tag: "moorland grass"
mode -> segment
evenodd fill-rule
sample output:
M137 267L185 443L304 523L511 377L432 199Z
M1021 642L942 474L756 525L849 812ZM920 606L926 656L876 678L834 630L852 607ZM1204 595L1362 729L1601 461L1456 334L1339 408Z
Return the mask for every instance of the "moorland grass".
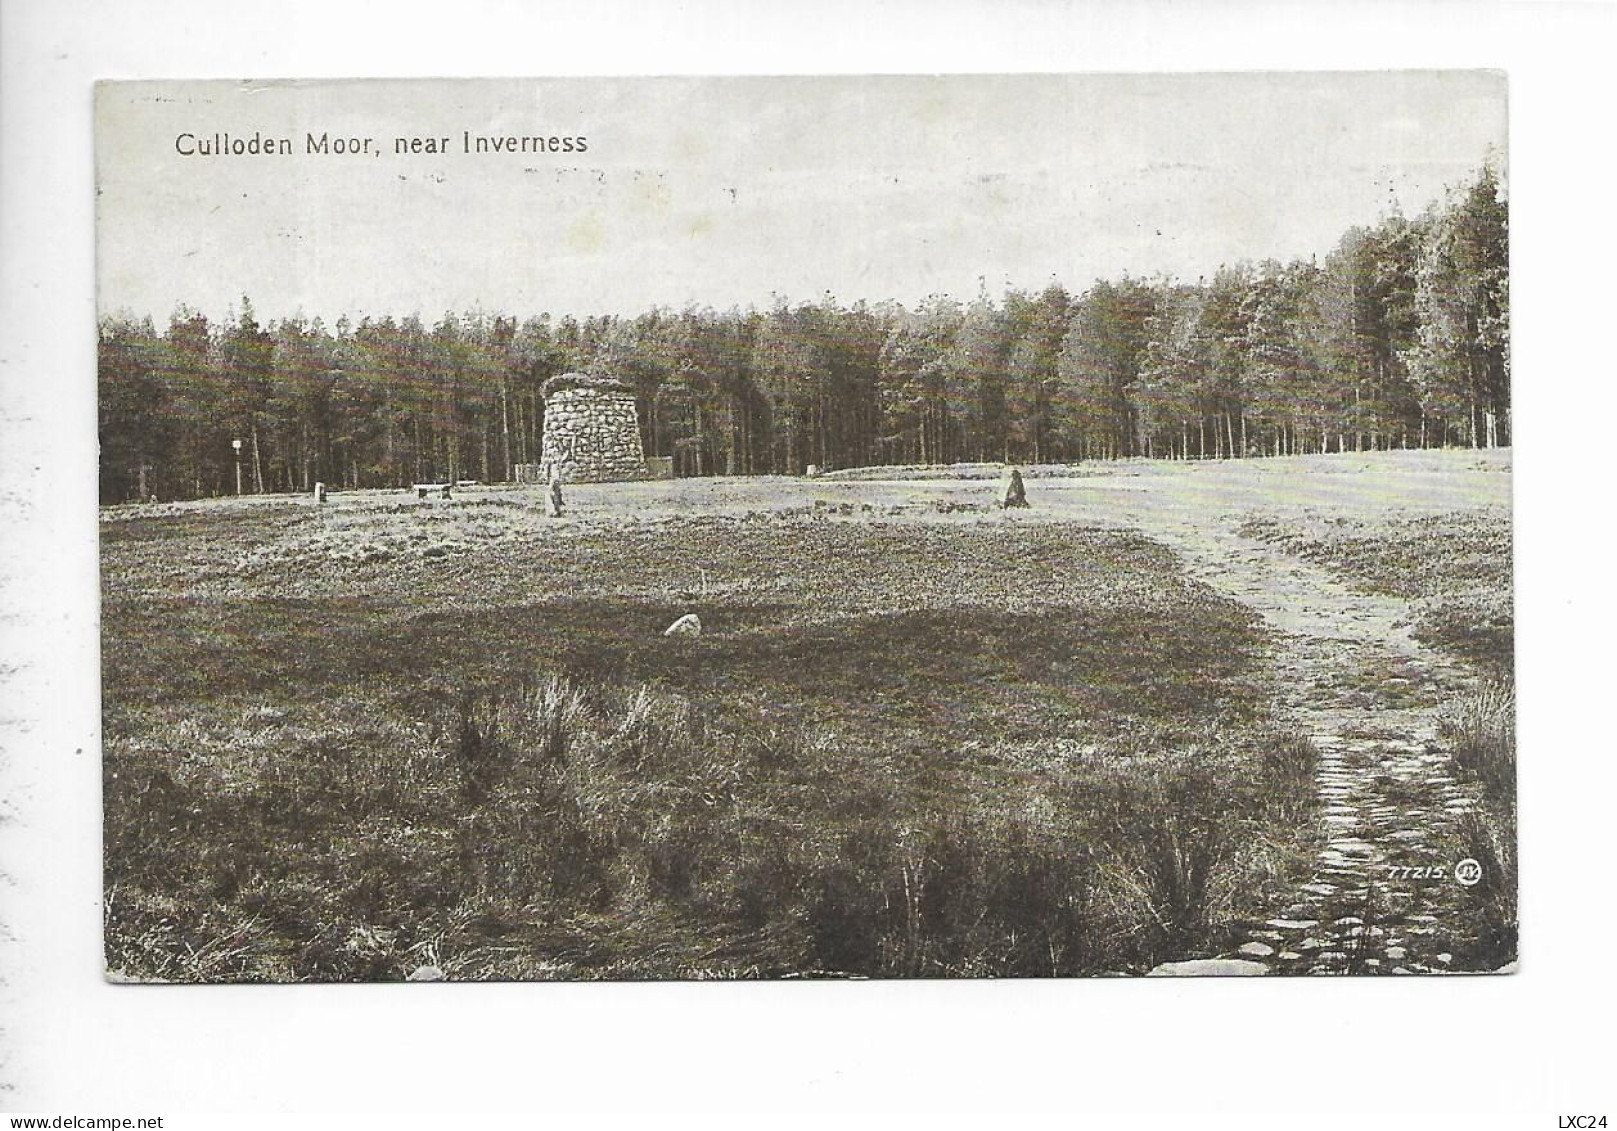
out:
M107 946L109 968L140 979L386 980L435 963L457 978L1042 975L1124 970L1213 949L1297 875L1312 826L1311 746L1277 731L1269 716L1267 646L1250 611L1185 578L1171 554L1141 536L1074 525L785 515L533 527L519 504L477 509L499 538L454 538L452 512L382 506L340 517L293 507L110 517L102 526ZM664 640L660 629L684 611L703 617L701 638ZM347 553L354 542L397 547L385 556Z
M1078 754L1038 773L990 759L918 775L870 759L827 734L787 728L749 735L721 727L684 697L649 689L600 695L553 676L532 685L472 696L442 713L417 745L399 731L393 751L337 724L289 729L284 718L245 720L285 736L232 764L205 756L172 761L123 753L108 760L108 964L127 975L175 979L397 979L429 959L457 978L556 977L1057 975L1143 968L1214 942L1288 878L1293 817L1303 811L1313 752L1307 744L1261 733L1199 746Z

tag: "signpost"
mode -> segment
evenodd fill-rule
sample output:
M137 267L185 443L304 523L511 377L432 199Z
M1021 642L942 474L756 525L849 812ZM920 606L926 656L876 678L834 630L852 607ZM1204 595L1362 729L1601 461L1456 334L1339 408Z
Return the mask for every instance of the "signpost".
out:
M235 456L235 467L236 493L239 497L242 493L241 462L241 457L242 441L239 439L232 439L232 445Z

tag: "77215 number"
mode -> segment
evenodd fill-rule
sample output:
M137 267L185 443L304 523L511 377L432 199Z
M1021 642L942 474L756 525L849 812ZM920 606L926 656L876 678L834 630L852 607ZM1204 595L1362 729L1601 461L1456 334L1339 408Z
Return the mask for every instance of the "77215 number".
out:
M1446 878L1448 873L1446 866L1440 865L1413 866L1409 865L1388 865L1389 879L1398 880L1441 880Z

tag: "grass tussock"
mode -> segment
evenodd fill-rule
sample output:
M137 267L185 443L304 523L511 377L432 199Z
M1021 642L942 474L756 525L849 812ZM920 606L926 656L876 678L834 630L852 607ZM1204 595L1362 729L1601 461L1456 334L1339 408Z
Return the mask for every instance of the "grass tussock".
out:
M1516 714L1514 689L1508 684L1496 684L1487 687L1458 705L1443 721L1442 733L1450 749L1453 762L1462 773L1480 783L1489 801L1513 808L1516 794Z
M1456 855L1474 858L1481 866L1481 880L1468 890L1467 913L1472 921L1473 964L1480 967L1498 967L1516 959L1518 943L1516 781L1516 702L1512 684L1488 685L1458 705L1443 722L1442 731L1457 771L1481 787L1481 804L1464 815L1454 835Z
M1468 894L1472 931L1465 943L1475 950L1470 963L1477 968L1496 968L1517 960L1519 929L1518 903L1517 826L1514 810L1489 805L1464 815L1456 834L1459 847L1481 865L1481 878Z

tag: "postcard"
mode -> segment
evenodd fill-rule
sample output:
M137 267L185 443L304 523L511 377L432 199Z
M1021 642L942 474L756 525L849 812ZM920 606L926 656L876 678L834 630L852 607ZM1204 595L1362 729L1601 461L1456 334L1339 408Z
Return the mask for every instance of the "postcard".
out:
M96 98L105 961L108 978L133 983L1448 974L1513 971L1517 950L1506 77L1496 71L1312 73L106 82Z

